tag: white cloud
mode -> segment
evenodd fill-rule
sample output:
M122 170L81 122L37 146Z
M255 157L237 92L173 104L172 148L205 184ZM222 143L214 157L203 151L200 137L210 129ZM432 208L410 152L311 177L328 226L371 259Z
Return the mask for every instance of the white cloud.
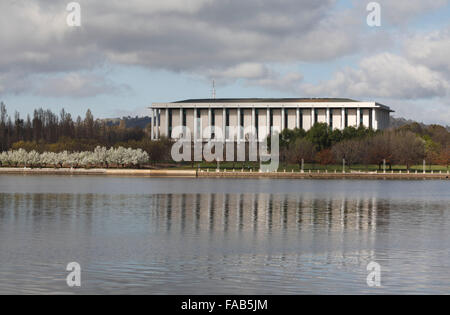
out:
M379 98L410 99L416 99L438 97L442 97L446 95L450 86L449 81L440 73L432 70L423 65L412 63L403 57L389 53L381 53L379 54L365 58L361 61L356 69L348 68L336 72L330 80L322 82L317 85L306 84L302 87L306 93L312 95L320 95L358 97Z
M49 78L40 78L38 83L34 90L35 94L43 96L62 97L84 98L104 94L117 94L129 89L128 86L115 84L98 75L74 73L68 73L63 75Z
M214 78L233 79L233 80L238 79L255 79L260 78L266 76L269 71L263 64L259 63L244 63L222 70L215 70L210 72L209 76Z
M404 48L406 57L415 62L425 65L431 69L438 71L450 78L450 29L443 29L424 34L419 34L405 41Z

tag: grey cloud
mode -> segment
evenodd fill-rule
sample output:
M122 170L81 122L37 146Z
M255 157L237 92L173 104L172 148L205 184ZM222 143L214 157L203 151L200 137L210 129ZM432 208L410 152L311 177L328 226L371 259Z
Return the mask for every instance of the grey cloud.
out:
M13 76L18 72L32 75L41 74L58 75L62 73L94 69L107 63L144 66L149 68L200 74L210 71L218 71L247 63L265 63L330 60L348 54L352 54L362 47L359 32L350 32L361 20L349 14L334 11L335 0L248 0L244 1L228 0L215 1L209 0L185 0L153 1L135 0L127 1L111 0L107 2L80 0L82 12L82 28L71 28L66 25L66 1L32 0L19 0L15 2L1 2L0 12L9 12L0 22L0 40L2 44L0 59L0 71ZM5 84L4 93L9 91Z
M66 73L66 74L45 79L40 78L38 83L33 92L38 95L45 96L82 98L105 94L117 94L128 91L130 88L125 85L119 85L109 81L98 75L73 73Z
M316 95L322 95L324 94L333 96L344 95L351 97L365 97L376 98L374 97L401 99L416 99L438 97L442 97L446 96L450 87L450 83L438 72L432 70L423 65L411 63L403 57L389 53L382 53L362 59L357 68L347 68L337 72L334 75L330 80L315 85L307 84L303 85L303 89L307 94Z
M425 65L433 70L441 72L450 79L450 28L448 28L423 34L419 34L405 41L404 48L405 54L410 60Z

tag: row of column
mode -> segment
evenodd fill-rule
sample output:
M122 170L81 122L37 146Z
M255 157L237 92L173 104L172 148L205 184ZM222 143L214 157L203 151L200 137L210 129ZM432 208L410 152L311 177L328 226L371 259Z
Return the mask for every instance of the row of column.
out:
M165 135L169 135L169 108L164 109L151 109L151 139L155 140L160 138L161 118L161 111L165 109L165 122L164 126L165 130ZM197 108L194 108L194 139L199 139L199 134L201 137L201 131L198 130L197 119L198 112ZM222 119L222 128L224 140L229 138L226 129L226 108L223 108ZM372 126L373 129L377 130L376 110L371 109L369 113ZM270 108L266 108L266 136L270 135ZM281 107L281 130L285 129L287 123L285 117L285 108ZM296 113L295 128L301 128L300 119L300 108L296 108ZM361 109L357 107L356 122L356 128L360 127L361 123ZM341 126L345 126L346 108L341 108ZM316 109L311 109L311 127L316 123ZM251 126L255 127L256 123L256 117L255 108L252 107ZM331 121L330 122L331 113L330 108L326 108L326 122L329 126ZM212 108L208 108L208 123L210 127L212 124ZM241 111L238 107L237 114L238 125L240 125L241 119ZM183 111L179 109L179 120L181 124L183 121ZM238 136L237 134L238 141L242 139L241 129L238 127Z

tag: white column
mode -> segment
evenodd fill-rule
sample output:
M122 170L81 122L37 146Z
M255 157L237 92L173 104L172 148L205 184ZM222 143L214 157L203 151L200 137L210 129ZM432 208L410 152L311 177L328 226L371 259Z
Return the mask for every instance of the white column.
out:
M210 106L208 109L208 126L210 129L210 131L212 131L211 129L212 125L212 110ZM213 138L211 136L211 132L210 133L209 139Z
M256 124L259 122L255 122L256 113L255 112L255 108L252 108L252 119L251 124L252 128L252 132L255 132L256 133ZM256 134L255 135L256 138Z
M194 108L194 142L196 142L198 138L198 132L197 128L198 124L197 119L197 108Z
M311 128L314 126L315 122L315 109L313 108L311 108Z
M237 142L240 142L241 140L241 109L239 106L237 109L237 120L238 120L237 124L238 128L237 137Z
M223 107L222 123L223 140L225 143L226 139L226 109L224 108Z
M296 109L296 121L295 126L296 128L300 128L300 123L299 119L300 115L300 111L298 107Z
M285 125L286 127L285 116L285 108L282 108L281 111L281 131L282 131L286 128Z
M267 136L270 136L270 109L268 106L266 116L266 132Z
M184 127L183 124L183 109L184 108L180 107L179 118L180 126Z
M151 140L154 140L154 109L151 109Z
M360 108L357 108L357 115L356 120L357 122L356 125L358 129L360 126Z
M345 108L342 108L341 111L341 129L342 131L345 127Z
M166 137L170 139L171 137L171 135L169 135L169 117L168 112L169 114L169 110L170 109L166 108L165 113L165 133Z
M326 122L329 127L330 124L330 110L328 107L326 110Z
M377 130L376 114L376 109L374 109L376 108L372 109L372 128L373 130Z

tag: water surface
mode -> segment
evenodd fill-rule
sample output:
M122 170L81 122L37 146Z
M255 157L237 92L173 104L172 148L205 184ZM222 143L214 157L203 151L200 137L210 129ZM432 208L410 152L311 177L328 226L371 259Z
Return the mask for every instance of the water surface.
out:
M450 183L446 181L425 181L237 179L162 179L115 177L53 176L0 176L0 293L28 293L201 294L273 294L334 293L338 294L363 293L450 293ZM71 261L79 262L82 268L82 288L68 288L65 279L67 275L66 266ZM381 288L368 288L366 265L373 260L382 266Z

